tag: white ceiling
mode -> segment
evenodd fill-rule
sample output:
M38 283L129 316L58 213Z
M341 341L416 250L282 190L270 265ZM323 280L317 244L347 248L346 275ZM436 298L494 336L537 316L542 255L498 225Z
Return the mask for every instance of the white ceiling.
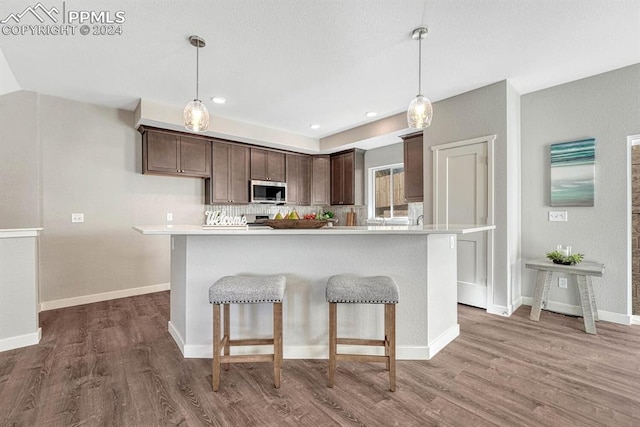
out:
M124 10L123 35L17 36L0 34L0 47L21 89L133 110L140 98L181 107L195 96L195 50L186 39L193 33L202 36L208 45L200 51L200 98L208 105L213 118L220 116L313 137L321 137L404 111L417 92L418 43L409 37L413 28L428 25L430 34L423 43L423 91L433 102L507 78L521 94L640 62L640 0L295 0L101 1L66 0L65 10ZM36 4L37 0L1 1L0 20ZM209 99L216 94L228 98L226 105L216 105ZM62 8L62 0L42 0L43 6ZM371 119L364 116L366 111L378 111L379 117ZM21 23L38 24L32 17L26 16ZM309 128L311 122L322 125L317 131Z

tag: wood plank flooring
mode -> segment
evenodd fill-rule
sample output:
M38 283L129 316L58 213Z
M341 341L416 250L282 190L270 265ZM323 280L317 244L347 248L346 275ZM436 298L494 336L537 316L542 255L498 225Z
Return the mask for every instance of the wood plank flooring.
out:
M458 307L462 335L430 361L398 361L396 393L388 392L388 374L379 363L338 363L335 388L326 388L327 360L284 360L281 389L274 389L271 364L237 364L222 372L220 392L211 392L211 359L184 359L167 331L169 292L164 292L40 313L43 338L39 345L0 353L0 426L318 426L431 426L640 426L640 327L599 322L597 336L584 334L582 319L543 311L539 323L528 320L529 307L522 307L510 318L496 317L466 306Z

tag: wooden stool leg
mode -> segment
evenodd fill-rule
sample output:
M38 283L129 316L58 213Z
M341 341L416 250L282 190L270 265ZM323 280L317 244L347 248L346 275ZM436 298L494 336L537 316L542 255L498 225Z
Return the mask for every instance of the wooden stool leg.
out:
M336 367L337 339L337 303L329 303L329 359L328 382L328 387L333 387Z
M226 338L224 348L224 355L229 357L230 353L230 339L231 341L230 334L230 304L224 304L224 329L223 338ZM228 372L230 364L225 362L224 366L224 370Z
M220 350L221 352L220 343L221 340L220 335L220 304L213 304L213 360L212 362L213 366L212 383L214 392L217 392L219 388L220 376Z
M388 309L388 304L385 304L384 313L384 341L386 364L386 370L390 372L390 359L389 355L390 341L390 317Z
M280 388L281 372L283 357L282 315L282 303L273 303L273 324L274 346L274 378L275 388Z
M385 327L386 331L385 346L386 355L388 356L387 362L389 367L390 391L394 392L396 389L396 329L396 315L395 304L385 304Z

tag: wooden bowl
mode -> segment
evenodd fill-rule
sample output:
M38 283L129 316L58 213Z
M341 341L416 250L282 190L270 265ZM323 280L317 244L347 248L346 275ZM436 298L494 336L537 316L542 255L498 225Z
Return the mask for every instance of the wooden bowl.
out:
M285 219L277 220L272 220L263 221L264 223L274 229L315 229L324 227L330 221L324 220L313 220L297 219L299 220L291 219Z

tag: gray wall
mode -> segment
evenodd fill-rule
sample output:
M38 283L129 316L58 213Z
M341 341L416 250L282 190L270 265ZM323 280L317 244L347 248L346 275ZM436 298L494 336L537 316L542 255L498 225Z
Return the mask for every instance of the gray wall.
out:
M495 185L494 206L494 222L497 228L494 232L494 279L492 301L488 307L488 311L502 314L510 312L519 295L515 295L512 291L514 279L518 278L520 267L518 261L519 248L513 243L518 240L519 228L514 224L519 224L519 212L509 200L513 197L518 197L520 188L517 183L518 165L508 162L520 152L517 130L513 131L512 124L508 124L508 116L517 113L518 105L508 82L503 81L434 103L434 118L431 126L424 130L424 201L432 200L433 194L432 165L432 152L430 147L443 144L495 134L494 181ZM433 223L432 208L425 204L425 223ZM510 238L508 231L517 235Z
M141 175L141 136L134 130L134 113L47 96L40 96L40 131L42 148L43 214L44 233L41 242L41 302L169 282L169 267L170 255L168 238L143 236L132 230L131 226L143 224L165 224L167 211L173 213L175 224L190 224L203 222L203 181L199 179ZM85 213L85 222L80 224L70 223L71 212Z
M130 227L141 224L164 224L167 212L173 213L175 224L201 223L203 218L203 181L198 179L141 175L141 138L134 128L134 112L120 110L25 92L19 92L0 97L0 162L2 167L0 228L44 226L44 231L40 240L40 301L44 302L164 283L169 282L169 239L165 237L151 237L139 235ZM72 224L70 218L72 212L85 213L85 223Z
M575 251L585 254L586 259L606 264L605 277L594 286L599 310L630 315L630 285L627 279L629 269L627 239L628 228L627 195L627 169L628 157L627 136L640 134L640 64L632 66L522 96L522 237L522 259L539 258L560 243L571 245ZM593 136L596 140L596 190L594 207L549 208L549 144L580 139ZM564 304L579 305L575 286L570 285L567 289L559 289L554 279L549 300ZM522 295L532 297L535 272L523 270ZM568 210L568 222L551 222L547 220L549 210Z
M41 226L40 199L41 195L40 186L40 152L38 132L38 95L32 92L18 91L0 97L0 229L15 228L32 228Z

